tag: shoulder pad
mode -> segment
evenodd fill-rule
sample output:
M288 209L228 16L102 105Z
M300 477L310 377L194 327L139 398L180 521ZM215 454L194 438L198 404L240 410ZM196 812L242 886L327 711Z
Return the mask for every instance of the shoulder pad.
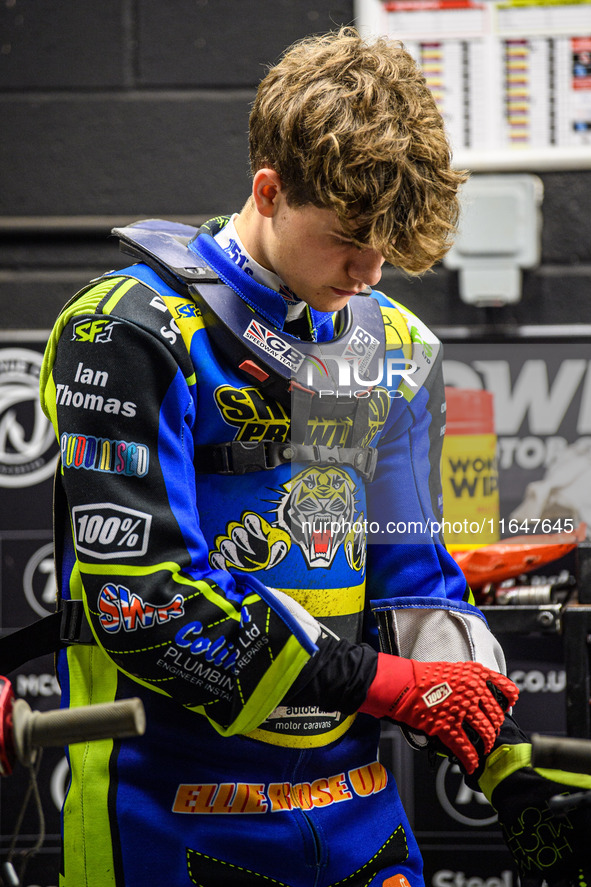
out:
M409 346L412 342L412 338L405 320L397 306L393 305L380 305L380 309L383 317L387 348L394 348L402 346Z
M438 346L441 344L439 339L435 333L415 314L403 305L397 303L398 308L408 328L412 342L422 345Z
M406 320L401 311L401 306L393 299L380 291L374 290L373 295L379 305L384 324L386 343L386 347L390 349L399 347L410 346L412 342L411 334Z
M218 276L189 245L197 233L197 229L192 226L156 219L147 219L122 228L114 228L111 233L119 238L121 250L148 265L166 280L171 275L177 280L185 284L218 280Z

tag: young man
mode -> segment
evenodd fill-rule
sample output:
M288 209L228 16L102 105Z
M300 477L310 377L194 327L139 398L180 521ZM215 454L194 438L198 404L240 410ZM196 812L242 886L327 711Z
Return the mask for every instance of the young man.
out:
M438 537L442 388L437 341L415 316L372 288L378 284L384 259L415 273L427 269L445 252L455 224L460 175L452 170L441 119L416 65L401 47L384 39L368 45L351 29L295 45L261 83L251 117L252 194L239 215L215 218L199 230L154 220L120 230L121 242L140 262L91 283L61 313L46 351L41 395L61 443L62 479L58 492L56 553L64 608L82 601L93 642L71 645L58 659L64 706L141 695L149 727L141 739L71 746L72 782L65 803L62 887L138 887L145 884L280 885L291 887L423 884L420 855L391 776L376 759L380 717L395 719L419 745L428 741L457 758L475 780L484 772L490 792L514 780L528 760L518 732L504 712L518 694L503 672L503 654L474 605L464 579ZM519 804L511 787L505 825L510 832L533 791ZM529 833L521 861L526 871L531 855ZM506 742L523 751L517 765ZM377 621L387 652L378 653Z

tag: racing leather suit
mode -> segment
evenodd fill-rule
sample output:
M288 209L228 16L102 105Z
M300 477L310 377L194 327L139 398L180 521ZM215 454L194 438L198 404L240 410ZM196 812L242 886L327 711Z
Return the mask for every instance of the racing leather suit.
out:
M477 659L503 672L503 657L472 601L464 578L440 540L439 456L444 419L439 342L417 318L385 295L372 292L382 314L387 348L411 354L418 371L409 379L394 374L370 396L363 446L377 447L377 468L371 484L349 463L310 461L239 474L204 471L208 448L227 442L290 441L290 411L241 372L230 354L216 347L198 301L182 282L141 262L93 281L63 309L48 343L41 382L42 402L59 439L67 511L56 516L56 559L62 600L81 599L97 643L73 645L59 654L58 669L65 707L140 695L147 711L147 732L142 738L73 745L67 750L72 778L65 802L62 887L134 887L145 884L313 887L423 884L421 859L392 777L377 760L379 721L357 713L376 668L377 615L383 626L382 644L419 659ZM228 220L222 216L188 244L247 304L263 313L258 326L261 354L286 320L286 301L242 271L212 237ZM345 447L352 422L338 418L309 418L306 444ZM308 310L309 337L326 342L335 335L335 316Z

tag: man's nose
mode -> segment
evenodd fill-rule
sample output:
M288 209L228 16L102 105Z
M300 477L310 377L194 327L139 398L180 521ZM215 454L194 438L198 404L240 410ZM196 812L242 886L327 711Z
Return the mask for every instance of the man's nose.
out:
M367 249L358 250L349 262L348 271L350 276L356 280L370 286L374 286L380 281L382 274L382 266L385 260L381 254L376 250L367 248Z

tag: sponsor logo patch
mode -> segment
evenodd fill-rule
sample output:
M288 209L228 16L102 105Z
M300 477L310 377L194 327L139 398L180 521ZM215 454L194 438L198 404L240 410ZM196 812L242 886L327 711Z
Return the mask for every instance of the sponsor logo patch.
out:
M432 707L440 703L446 699L452 694L452 690L450 686L446 681L442 683L434 686L422 696L423 700L428 707Z
M61 456L64 467L117 474L123 476L131 476L142 477L147 474L149 466L149 448L145 445L122 440L114 440L82 434L71 434L64 432L60 439Z
M110 342L112 337L113 328L120 323L109 318L102 319L84 320L74 323L72 341L84 342L93 344Z
M359 373L364 373L370 365L371 359L379 347L380 341L360 326L357 325L345 348L342 355L347 360L355 361Z
M277 813L327 807L337 803L350 801L356 797L368 797L385 790L388 780L387 771L376 761L356 769L317 779L313 782L256 784L244 783L180 784L172 807L173 813L188 814L246 814ZM409 883L396 882L397 887L410 887Z
M118 560L122 558L137 557L147 552L152 516L146 513L124 507L111 503L95 503L90 505L75 506L72 510L76 551L88 554L98 559L107 560Z
M258 348L295 372L300 368L306 356L276 334L257 321L252 320L244 333L243 337L254 344Z
M200 308L193 302L187 302L175 306L177 318L192 318L201 317L202 315ZM207 269L196 268L195 270L201 272L206 273Z
M184 616L184 600L181 594L176 595L169 603L161 605L155 605L145 601L137 594L125 587L107 583L101 590L98 599L99 620L102 628L109 633L116 633L122 628L127 632L136 631L138 627L144 629L165 623L172 619Z

